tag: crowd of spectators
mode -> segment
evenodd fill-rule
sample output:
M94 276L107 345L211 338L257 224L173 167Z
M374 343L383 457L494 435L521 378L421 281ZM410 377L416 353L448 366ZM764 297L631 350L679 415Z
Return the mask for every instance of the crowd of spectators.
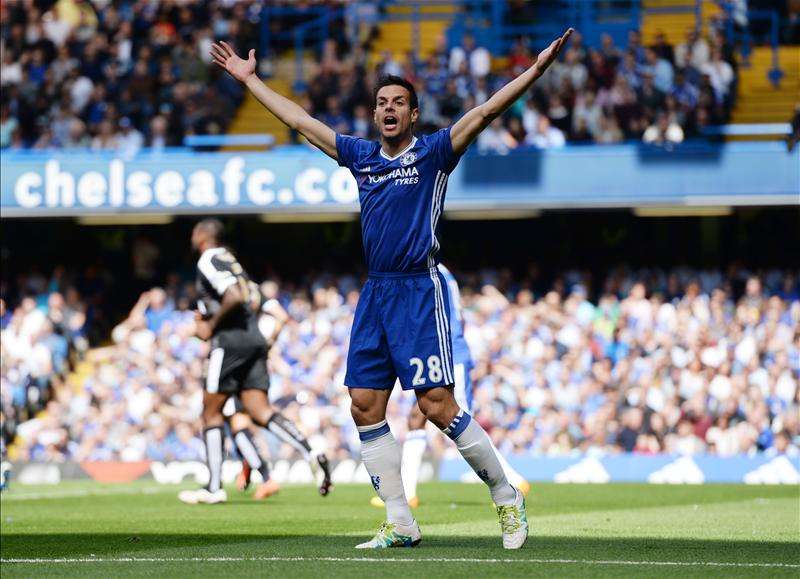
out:
M633 139L659 145L682 142L685 138L701 135L705 127L727 121L736 96L736 57L721 33L712 28L707 39L690 29L684 42L673 48L661 34L652 46L643 46L639 31L630 31L627 46L617 48L611 35L604 35L600 47L587 48L580 33L575 33L562 56L521 100L479 136L477 147L482 150L503 153L522 147L557 148L568 142L609 144ZM370 113L371 87L381 74L403 75L416 85L420 102L419 130L426 133L453 123L469 109L486 101L492 93L532 65L537 53L526 37L516 40L502 65L494 64L491 54L467 33L462 44L447 51L443 38L432 55L421 61L409 53L401 60L387 50L371 65L367 53L358 48L342 55L336 42L330 39L322 50L318 71L310 82L305 101L306 108L338 131L365 137L374 136Z
M597 454L618 452L733 455L758 453L798 455L800 444L800 277L796 271L631 270L618 267L596 283L583 271L563 272L546 291L533 290L529 279L515 280L505 271L460 272L467 339L474 359L475 415L503 452L533 455ZM19 423L8 454L15 460L202 460L200 429L203 366L208 346L194 337L193 285L173 276L167 286L144 292L126 319L111 332L112 345L92 351L69 377L56 380L44 410ZM292 318L270 353L271 399L306 432L312 443L339 459L358 455L359 442L349 412L349 398L343 384L347 345L360 282L357 277L325 275L299 284L265 281L261 291L282 301ZM43 287L39 298L27 298L3 318L2 410L7 421L21 400L18 377L25 367L34 379L62 368L67 344L81 340L81 300L60 300L52 288ZM389 419L401 439L412 397L405 392L390 403ZM274 458L291 456L291 449L265 437ZM433 450L438 457L454 452L442 436L435 436ZM53 331L61 319L62 332Z
M244 95L237 82L213 67L208 53L212 40L228 40L239 48L259 46L262 32L258 2L88 2L77 0L38 0L0 4L0 148L87 149L131 155L144 146L159 148L181 144L185 135L224 133ZM518 147L551 148L570 143L610 143L641 139L654 144L677 143L727 119L736 94L736 59L722 32L711 26L707 39L690 30L685 41L674 48L660 35L653 46L643 46L639 31L631 30L625 47L616 47L611 36L605 34L599 47L587 47L577 32L560 59L526 97L481 135L478 148L502 153ZM371 135L371 87L379 74L400 74L417 85L421 104L420 131L427 132L451 123L531 65L539 48L521 37L497 60L468 33L460 44L448 50L443 37L433 54L421 60L412 54L374 53L370 49L377 12L361 5L346 12L345 26L323 44L317 68L302 99L308 109L337 130L362 136ZM281 29L290 30L290 16L276 15L269 22L271 51L280 50ZM350 33L343 33L350 21L361 23ZM269 73L270 58L264 58L262 72ZM301 9L295 17L307 18Z
M259 32L250 12L258 8L255 2L92 2L77 0L35 0L0 3L0 148L31 149L86 149L133 154L143 146L159 148L181 144L185 135L194 133L211 134L224 132L244 94L237 82L213 69L208 52L212 39L226 39L242 45L256 45Z
M91 309L63 268L57 268L48 279L36 271L17 280L24 295L12 309L8 305L5 297L0 298L0 329L2 333L0 344L0 416L2 420L0 436L3 444L12 438L18 425L35 417L56 391L62 390L73 361L87 351L89 344L87 337Z

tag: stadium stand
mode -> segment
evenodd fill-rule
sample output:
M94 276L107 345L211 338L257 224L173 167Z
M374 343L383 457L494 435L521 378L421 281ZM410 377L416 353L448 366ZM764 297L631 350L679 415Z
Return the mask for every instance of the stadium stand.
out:
M233 81L209 67L208 49L212 38L226 39L236 45L258 47L268 85L285 95L300 87L308 109L342 131L367 135L372 84L379 73L401 73L418 84L424 114L420 129L429 131L453 121L530 63L546 31L556 30L560 18L583 17L582 5L571 0L551 0L540 5L523 1L499 11L488 2L439 2L427 7L415 2L356 7L337 2L318 2L301 9L289 3L272 3L264 10L256 2L160 3L80 3L38 1L30 11L21 3L2 4L2 96L0 100L0 148L119 150L128 156L142 147L181 146L186 135L260 132L274 135L277 143L287 142L288 132ZM478 148L501 152L520 147L550 148L568 143L615 143L623 140L678 141L700 135L705 127L729 122L786 121L792 109L798 81L792 76L773 88L773 48L752 45L766 36L761 23L769 12L760 5L751 22L733 6L717 2L646 0L619 4L618 12L631 20L641 11L641 31L600 35L601 22L586 20L586 36L576 34L562 61L530 95L485 134ZM797 42L797 4L773 4L782 11L774 41ZM777 61L790 70L800 62L796 48L780 47ZM500 31L489 36L482 11L493 11L489 25ZM317 26L330 33L316 38ZM749 29L745 43L736 40Z
M276 91L301 98L307 108L338 131L371 136L370 89L380 73L402 74L416 82L422 107L421 128L426 131L447 125L525 67L565 14L581 16L589 1L512 2L507 10L493 11L491 2L375 3L354 7L345 2L273 3L262 11L258 2L41 2L0 4L0 149L116 151L126 157L143 148L179 147L191 135L268 133L280 144L298 140L229 78L209 67L208 48L212 39L225 39L239 47L259 47L263 77ZM797 381L800 376L800 303L796 271L613 270L594 288L577 272L565 272L551 290L531 293L523 279L512 282L503 272L464 272L468 337L477 357L476 378L481 419L504 451L544 454L597 451L710 453L798 452ZM114 329L110 271L93 266L82 271L61 267L46 275L33 269L2 284L2 437L10 457L23 460L198 459L203 447L193 427L199 412L202 344L191 337L191 291L177 270L164 290L147 289L128 318ZM488 152L639 141L663 145L702 135L706 127L729 122L788 122L800 83L797 74L779 78L775 60L789 72L800 64L800 3L752 1L742 14L741 3L644 0L618 3L632 29L586 20L561 59L528 97L481 136L476 148ZM296 421L320 432L334 457L349 457L357 446L341 386L348 331L356 298L357 276L338 274L302 286L273 286L294 319L275 350L273 393ZM155 248L142 241L134 267L144 284ZM779 14L778 28L765 28L763 13ZM102 344L110 335L115 343L86 354L88 343Z
M563 271L547 291L533 293L531 279L512 279L506 270L461 272L467 338L475 357L476 415L503 451L533 455L616 452L733 455L760 452L797 454L800 443L797 382L800 375L800 290L798 272L786 270L628 269L620 266L595 283L581 271ZM13 460L202 460L203 447L197 426L201 406L203 343L193 337L192 286L171 275L172 285L144 292L127 317L111 333L113 344L74 359L74 372L65 371L70 344L80 353L84 304L72 289L66 306L59 297L64 286L58 269L51 278L33 274L24 280L26 291L36 295L11 304L3 313L2 406L9 457ZM293 318L271 355L271 398L337 459L350 458L359 449L342 383L350 324L357 299L358 277L321 275L306 285L264 283L265 294L278 296ZM389 409L402 435L404 413L411 400L404 397ZM290 456L291 448L274 446L274 457ZM447 448L441 442L434 449L440 456Z
M0 146L16 148L118 150L131 155L144 145L157 148L179 145L187 134L224 133L244 94L237 83L211 71L208 49L213 38L222 35L243 45L257 42L256 31L244 16L245 4L197 3L182 5L167 3L80 3L63 0L57 2L13 3L5 1L0 9L2 24L2 124Z

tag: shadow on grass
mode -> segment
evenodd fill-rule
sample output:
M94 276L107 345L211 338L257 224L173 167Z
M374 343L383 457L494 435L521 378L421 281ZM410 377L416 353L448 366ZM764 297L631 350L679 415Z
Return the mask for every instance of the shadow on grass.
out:
M532 536L525 548L519 551L503 551L499 537L488 536L426 535L420 547L412 550L400 549L377 553L352 550L353 545L368 537L345 535L294 535L271 532L263 534L120 534L116 533L104 534L23 534L3 533L0 542L0 552L3 558L110 557L275 557L343 557L370 556L385 557L499 558L593 560L719 562L800 564L800 549L797 542L771 542L674 539L557 537Z

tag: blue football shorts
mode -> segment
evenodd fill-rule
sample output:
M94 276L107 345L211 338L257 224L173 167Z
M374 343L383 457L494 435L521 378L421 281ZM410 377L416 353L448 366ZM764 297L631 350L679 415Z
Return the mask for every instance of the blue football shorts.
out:
M351 388L392 389L398 378L404 391L451 385L455 384L449 314L449 298L445 280L436 267L419 273L371 273L362 290L355 314L350 338L345 385Z

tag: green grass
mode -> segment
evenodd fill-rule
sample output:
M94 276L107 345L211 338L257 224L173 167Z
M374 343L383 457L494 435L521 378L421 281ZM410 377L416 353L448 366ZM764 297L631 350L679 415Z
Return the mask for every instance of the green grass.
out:
M375 532L383 513L367 505L372 491L367 485L340 485L329 498L320 498L311 487L287 487L278 495L261 504L231 489L227 505L187 506L176 501L177 488L148 482L114 486L74 481L54 487L16 487L2 495L0 533L2 577L43 576L201 576L372 577L597 576L744 576L753 577L800 576L800 495L797 487L758 487L734 485L675 486L633 485L536 485L527 502L532 535L523 550L503 551L495 515L483 485L435 483L420 487L423 503L415 513L424 534L420 548L365 553L352 547ZM37 559L33 562L15 562L11 559Z

